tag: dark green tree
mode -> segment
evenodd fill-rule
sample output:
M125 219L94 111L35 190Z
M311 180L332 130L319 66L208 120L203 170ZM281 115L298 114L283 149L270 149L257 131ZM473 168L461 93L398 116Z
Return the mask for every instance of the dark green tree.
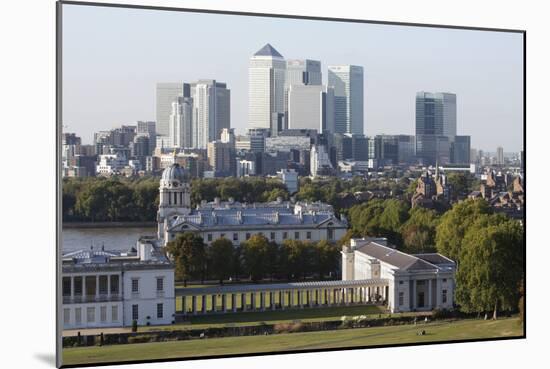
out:
M218 238L209 245L207 249L210 268L209 274L218 280L222 285L225 278L226 279L230 276L234 269L232 264L233 260L234 247L231 241L225 238Z
M167 246L167 250L171 257L175 265L175 277L179 280L183 280L185 286L187 285L187 281L191 279L201 278L203 281L205 272L206 260L206 248L202 238L194 233L186 232L178 234L175 240L168 242Z
M267 261L266 259L269 241L264 236L257 234L251 236L248 240L242 243L242 254L244 271L247 273L252 281L257 281L262 279L265 273Z

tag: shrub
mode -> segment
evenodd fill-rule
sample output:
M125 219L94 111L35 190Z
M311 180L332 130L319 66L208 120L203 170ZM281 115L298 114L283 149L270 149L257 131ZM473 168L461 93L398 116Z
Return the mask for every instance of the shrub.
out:
M138 327L137 320L133 320L132 323L131 331L135 333L136 331L137 333Z

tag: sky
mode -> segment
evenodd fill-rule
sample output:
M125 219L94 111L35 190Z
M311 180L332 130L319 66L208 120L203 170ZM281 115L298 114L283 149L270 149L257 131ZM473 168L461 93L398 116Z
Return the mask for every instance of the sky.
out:
M501 145L505 152L518 152L523 149L523 36L519 33L480 31L275 18L84 6L64 4L63 9L63 131L77 133L85 144L93 143L93 132L133 124L139 120L155 120L155 87L157 82L192 82L199 79L214 79L226 83L231 91L231 126L244 135L248 122L248 59L266 43L270 43L287 59L313 59L321 61L324 84L327 80L327 66L333 64L356 64L364 67L364 130L366 135L387 134L414 134L415 120L415 96L417 91L448 92L457 94L457 131L459 135L471 135L471 147L491 152Z

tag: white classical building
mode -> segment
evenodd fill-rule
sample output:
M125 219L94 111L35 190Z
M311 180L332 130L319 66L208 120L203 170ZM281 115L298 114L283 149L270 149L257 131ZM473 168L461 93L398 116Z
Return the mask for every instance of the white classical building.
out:
M139 325L157 325L173 323L175 311L174 267L162 250L156 247L154 239L143 237L137 243L137 248L126 252L88 249L68 252L63 255L62 266L62 316L64 329L100 328L105 327L130 327L135 319Z
M452 309L454 298L454 279L456 267L454 262L441 254L433 253L412 255L396 250L394 246L388 244L386 238L365 238L361 239L351 239L349 245L344 246L342 252L342 280L383 280L385 285L378 293L386 302L391 312L425 311L436 309Z
M190 209L190 187L183 169L177 163L165 169L160 182L160 198L157 218L158 224L158 237L163 245L175 239L178 233L187 232L194 232L200 234L205 242L209 243L218 238L224 237L232 241L234 245L238 245L255 234L261 234L270 240L280 243L288 239L316 242L322 240L335 242L345 235L348 226L347 221L343 215L340 220L334 213L332 206L320 202L312 203L298 202L294 203L280 200L267 203L259 203L249 204L232 201L223 202L217 199L209 203L203 202L194 209Z

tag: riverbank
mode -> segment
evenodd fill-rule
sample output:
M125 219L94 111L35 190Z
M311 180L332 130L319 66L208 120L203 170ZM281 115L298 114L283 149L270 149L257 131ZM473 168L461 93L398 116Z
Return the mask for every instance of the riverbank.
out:
M63 222L62 227L64 229L87 228L139 228L154 227L158 226L156 222L148 222L131 221L127 222Z

